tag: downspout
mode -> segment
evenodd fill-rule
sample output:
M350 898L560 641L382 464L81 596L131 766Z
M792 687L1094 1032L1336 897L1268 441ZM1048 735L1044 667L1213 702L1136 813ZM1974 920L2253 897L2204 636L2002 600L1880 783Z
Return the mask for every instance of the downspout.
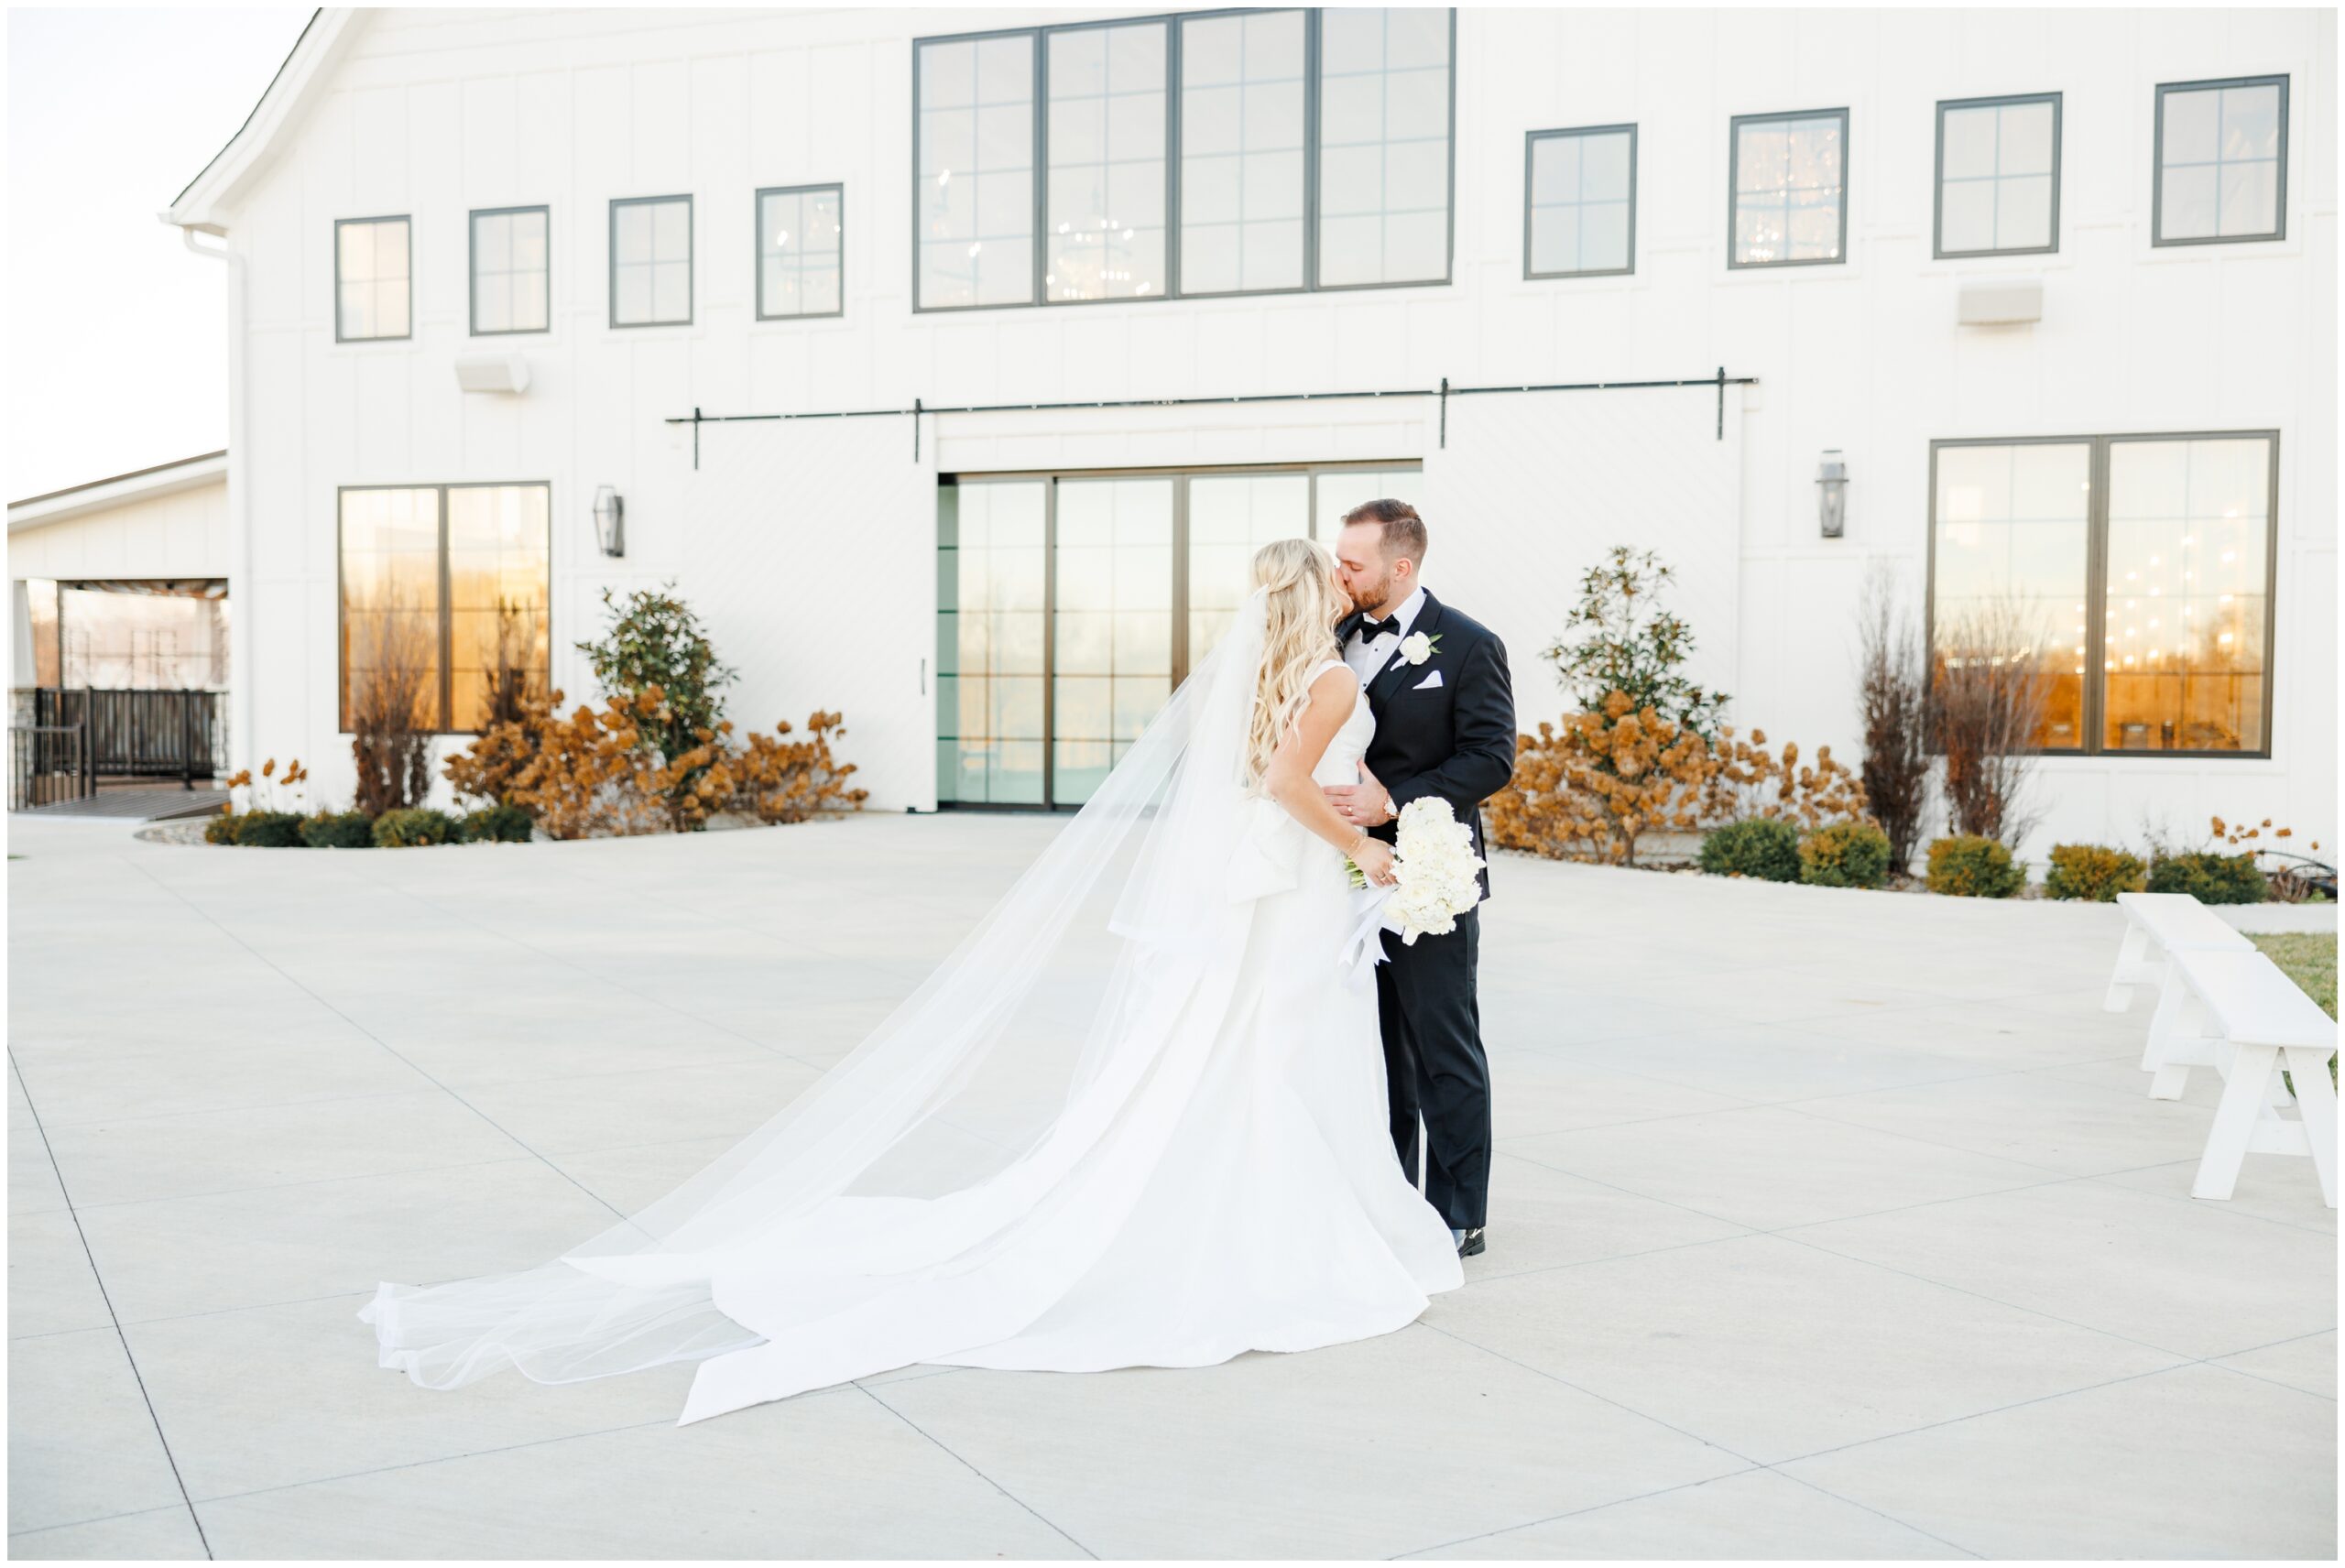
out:
M227 500L232 572L228 593L231 650L227 764L230 773L251 767L257 669L253 649L255 605L249 601L254 583L252 531L249 514L249 438L246 416L246 260L221 235L218 246L199 244L195 226L181 227L184 246L198 256L223 261L227 267L228 403Z

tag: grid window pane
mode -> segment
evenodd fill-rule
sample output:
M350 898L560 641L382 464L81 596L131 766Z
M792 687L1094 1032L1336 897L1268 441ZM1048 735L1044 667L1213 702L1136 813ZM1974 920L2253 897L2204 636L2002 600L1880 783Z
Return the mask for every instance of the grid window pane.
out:
M1940 107L1939 253L1949 256L2051 249L2055 245L2058 103L2050 96L2012 103L1948 103Z
M834 186L760 191L758 203L758 315L762 319L835 314L843 308L843 188Z
M365 713L408 713L421 728L441 729L440 491L427 488L345 491L340 500L342 728L349 731Z
M474 212L472 217L472 332L477 335L545 331L550 321L548 212L543 209L507 212Z
M1303 280L1304 101L1304 13L1282 12L1184 19L1182 24L1181 262L1183 292L1205 294L1299 288Z
M1936 656L1945 660L2020 659L2035 666L2045 678L2048 702L2037 744L2052 750L2082 748L2090 507L2091 442L1943 447L1937 453L1931 618Z
M1448 14L1438 10L1330 10L1321 12L1319 285L1335 286L1436 280L1446 278L1448 262L1450 74Z
M340 341L408 337L410 332L410 221L401 218L342 222L336 225L336 287L337 336Z
M1046 485L1041 482L1002 482L943 487L940 491L940 669L954 672L940 678L940 751L951 754L939 779L940 799L974 803L1042 803L1044 640Z
M2108 686L2102 743L2110 750L2256 751L2263 749L2267 551L2270 528L2270 444L2264 438L2110 442L2104 668Z
M451 607L452 729L479 730L498 720L517 716L524 698L541 697L550 687L550 491L542 485L500 486L451 486L447 494L448 603Z
M1188 663L1193 670L1209 653L1252 588L1251 561L1256 550L1275 539L1304 536L1310 530L1309 475L1297 474L1197 476L1190 481L1188 505Z
M2279 238L2285 156L2285 78L2241 83L2163 88L2158 95L2159 147L2157 242Z
M1846 113L1837 112L1740 120L1735 124L1732 256L1734 266L1748 267L1842 260L1845 206Z
M691 202L688 196L615 201L612 206L612 321L614 325L688 324L692 319L692 244Z
M915 175L919 255L917 304L928 309L1033 302L1034 46L1031 34L918 45L920 83Z
M1540 134L1530 142L1529 272L1536 278L1631 271L1633 129L1615 128Z
M1162 296L1165 290L1167 24L1149 22L1113 27L1070 29L1048 33L1048 183L1046 298L1052 301Z
M1173 481L1168 478L1064 480L1058 482L1053 626L1053 804L1071 805L1084 801L1161 706L1172 690L1172 519Z

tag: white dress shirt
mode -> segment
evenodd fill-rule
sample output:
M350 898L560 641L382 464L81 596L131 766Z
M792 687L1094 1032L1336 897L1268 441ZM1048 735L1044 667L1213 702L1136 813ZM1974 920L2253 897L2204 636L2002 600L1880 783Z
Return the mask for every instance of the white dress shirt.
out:
M1351 636L1343 650L1344 660L1366 686L1386 667L1424 605L1425 591L1420 584L1402 603L1397 611L1383 623L1381 629L1372 636L1364 625Z

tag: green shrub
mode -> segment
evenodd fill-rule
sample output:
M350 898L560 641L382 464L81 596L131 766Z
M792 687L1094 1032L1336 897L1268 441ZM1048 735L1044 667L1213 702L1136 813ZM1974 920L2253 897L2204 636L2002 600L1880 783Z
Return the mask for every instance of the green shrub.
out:
M2025 868L2014 863L2008 848L1998 841L1977 835L1953 835L1934 840L1927 851L1926 885L1931 892L1957 897L2011 898L2026 885Z
M228 809L206 821L203 832L205 842L213 844L234 845L243 815Z
M2268 896L2268 886L2251 852L2231 856L2203 851L2154 856L2148 869L2146 887L2151 892L2188 894L2208 904L2261 903Z
M464 842L527 843L530 839L534 823L527 811L518 805L499 804L468 813L462 821L461 836Z
M2109 902L2121 894L2145 890L2144 865L2139 857L2119 849L2091 844L2058 844L2051 848L2044 891L2050 898Z
M385 812L375 820L372 832L376 847L406 847L447 844L457 837L461 828L457 820L442 811L420 807L398 809Z
M1799 844L1800 880L1810 885L1838 887L1880 888L1886 885L1891 858L1891 843L1885 832L1871 822L1850 821L1827 824L1811 834Z
M1699 868L1709 874L1744 877L1777 882L1796 882L1802 876L1798 831L1789 823L1773 819L1759 818L1729 823L1707 833L1699 854Z
M300 834L303 843L311 848L373 848L372 818L363 811L353 811L345 812L322 812L303 821Z
M302 846L301 831L303 820L298 813L264 811L256 811L244 814L234 831L234 844L243 847L283 848Z

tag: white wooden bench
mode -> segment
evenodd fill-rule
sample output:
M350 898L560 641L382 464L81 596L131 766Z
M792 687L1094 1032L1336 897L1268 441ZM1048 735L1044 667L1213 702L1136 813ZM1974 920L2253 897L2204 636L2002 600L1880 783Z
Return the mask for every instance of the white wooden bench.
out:
M2187 1084L2189 1065L2208 1064L2202 1051L2194 1052L2187 1043L2206 1034L2182 1016L2187 1002L2172 962L2175 953L2192 950L2254 952L2248 939L2188 894L2121 893L2116 901L2128 919L2128 928L2104 1000L2105 1010L2122 1011L2129 1007L2135 985L2157 984L2160 988L2140 1066L2154 1075L2149 1093L2154 1099L2178 1099ZM2176 1060L2176 1049L2198 1061Z
M2309 1156L2327 1206L2337 1207L2337 1104L2327 1062L2337 1048L2337 1026L2317 1004L2264 954L2251 948L2246 952L2187 947L2171 951L2173 975L2187 1000L2187 1019L2204 1024L2189 1037L2177 1037L2176 1051L2220 1069L2226 1081L2191 1192L2200 1199L2230 1199L2245 1154L2251 1151ZM2296 1117L2280 1114L2291 1099L2280 1075L2285 1067L2294 1081Z

